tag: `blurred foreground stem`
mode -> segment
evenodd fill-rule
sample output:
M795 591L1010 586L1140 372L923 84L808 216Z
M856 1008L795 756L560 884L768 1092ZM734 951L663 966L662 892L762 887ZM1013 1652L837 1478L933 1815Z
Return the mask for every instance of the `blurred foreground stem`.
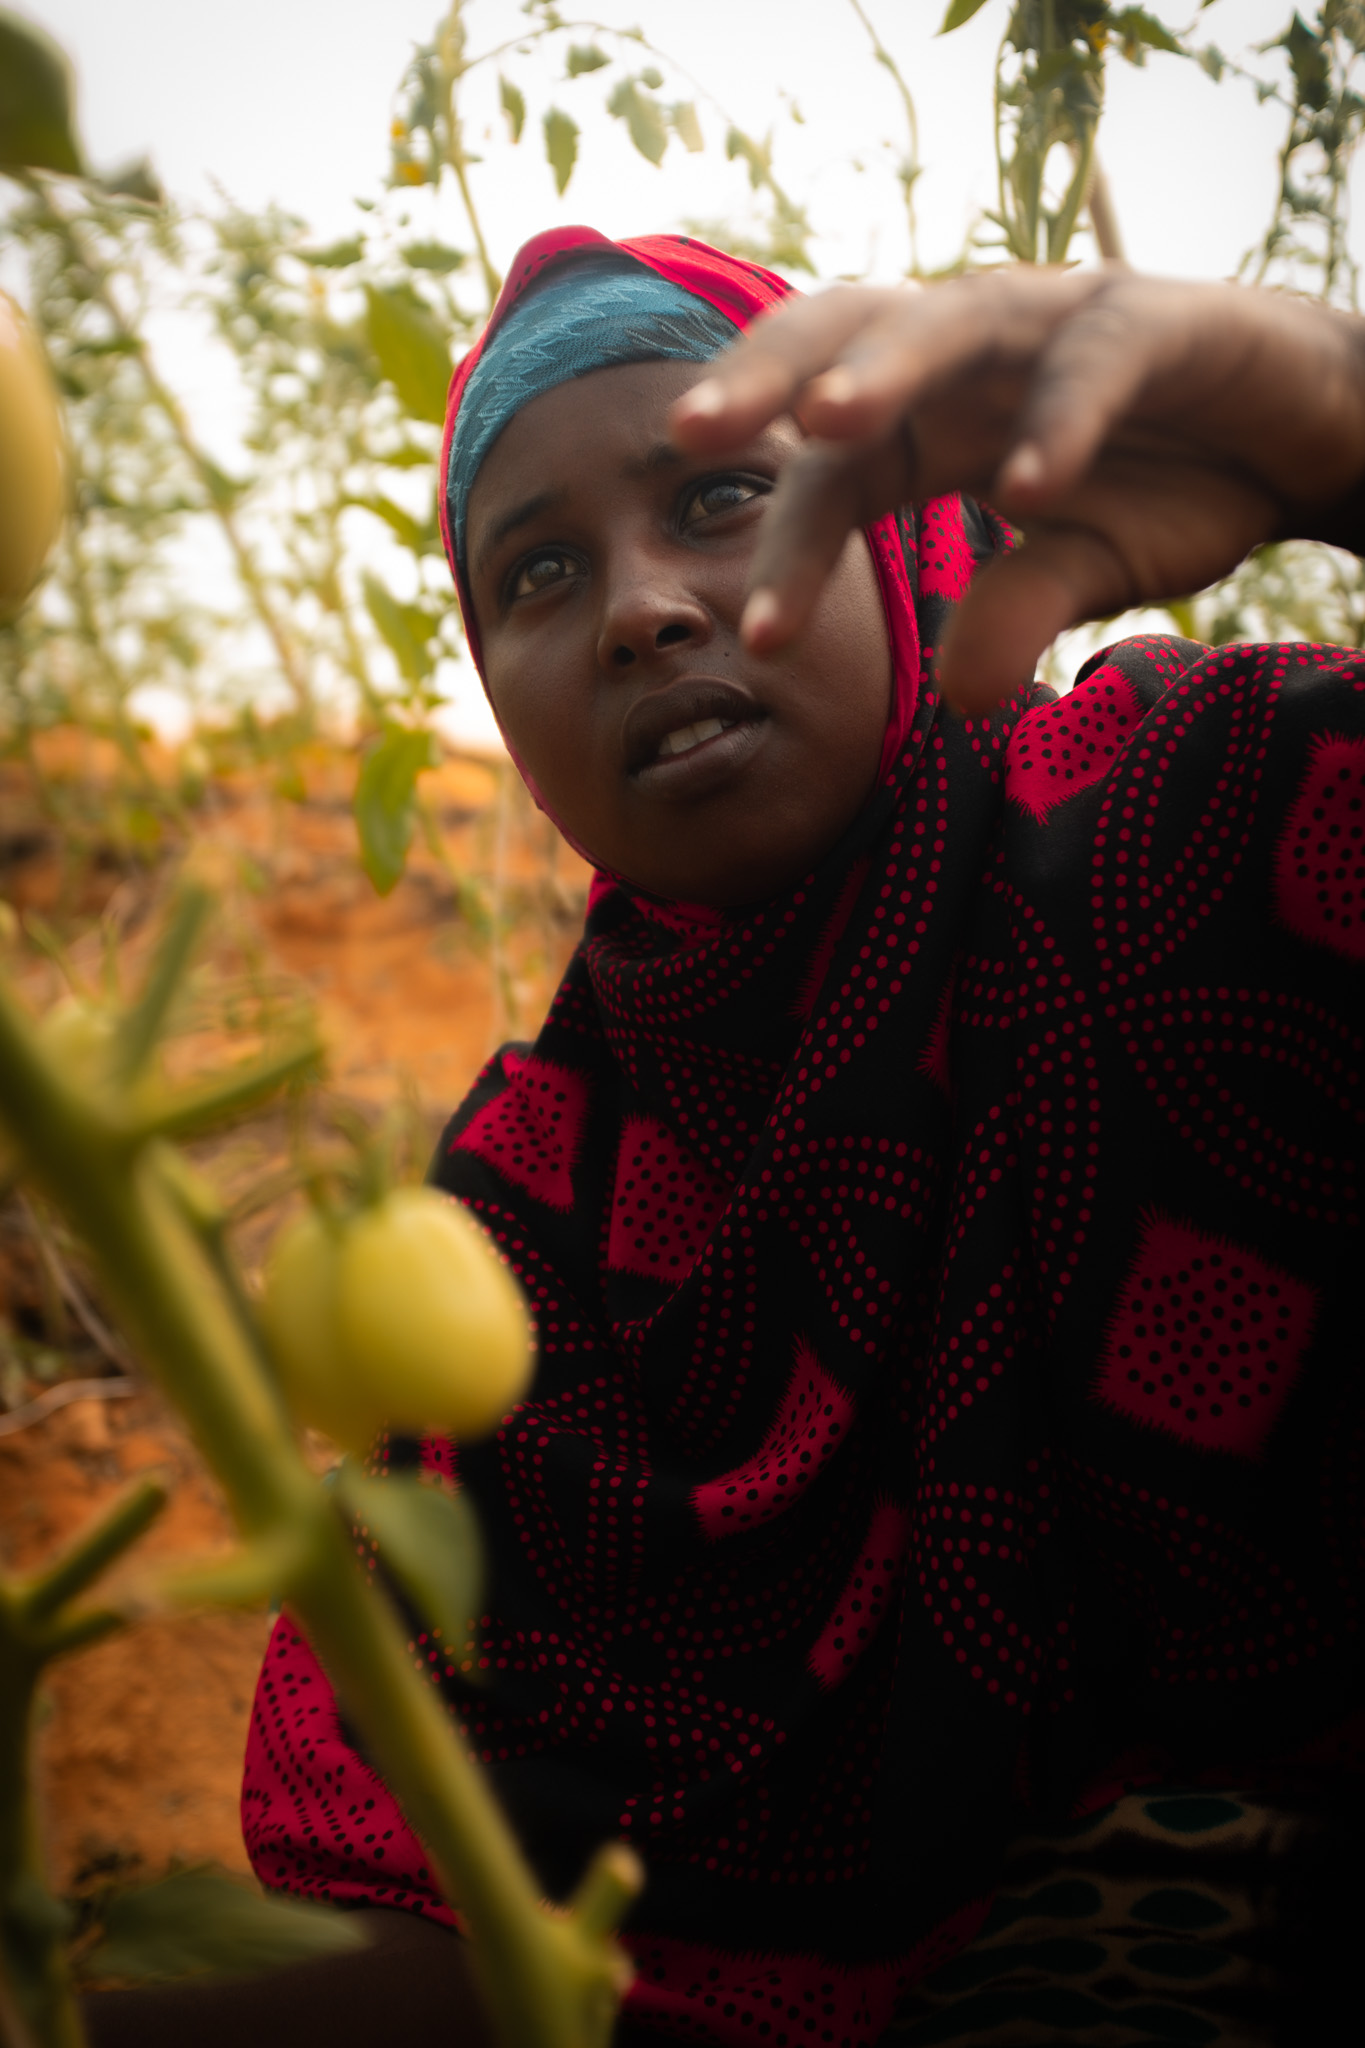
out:
M46 1665L54 1658L110 1632L122 1619L116 1611L71 1606L88 1585L143 1532L165 1502L165 1491L157 1482L145 1481L122 1498L42 1574L26 1579L0 1579L0 2048L79 2048L83 2035L64 1959L68 1912L46 1892L29 1762L39 1684Z
M599 1852L569 1913L547 1911L491 1793L460 1741L438 1691L416 1673L395 1612L365 1582L342 1511L305 1465L243 1299L225 1273L213 1221L187 1201L180 1155L148 1127L145 1095L78 1090L55 1068L23 1011L0 982L0 1120L33 1179L85 1241L126 1329L186 1420L233 1506L247 1555L267 1561L265 1576L298 1617L373 1759L422 1839L446 1896L458 1906L471 1934L471 1963L505 2048L605 2048L628 1969L611 1933L641 1880L634 1856L619 1846ZM80 2039L69 1992L43 1990L13 1947L6 1956L10 1980L39 2048L71 2048ZM0 1693L0 1730L2 1771L26 1740L29 1708ZM203 905L187 897L161 948L163 964L183 960L185 932L203 917ZM11 1849L11 1868L29 1868L29 1847ZM14 1825L28 1844L33 1820L26 1809ZM148 989L162 993L154 965Z

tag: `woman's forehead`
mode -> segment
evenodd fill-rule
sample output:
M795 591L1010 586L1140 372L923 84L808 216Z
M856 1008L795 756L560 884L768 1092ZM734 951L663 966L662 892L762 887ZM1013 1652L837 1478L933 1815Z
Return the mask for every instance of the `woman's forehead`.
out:
M647 474L681 462L668 435L669 412L674 400L706 373L704 364L663 360L598 370L555 387L532 400L514 416L491 447L472 486L469 504L469 560L476 565L485 526L501 519L507 498L521 493L532 478L545 490L553 481L582 482L586 477L606 479L636 471Z

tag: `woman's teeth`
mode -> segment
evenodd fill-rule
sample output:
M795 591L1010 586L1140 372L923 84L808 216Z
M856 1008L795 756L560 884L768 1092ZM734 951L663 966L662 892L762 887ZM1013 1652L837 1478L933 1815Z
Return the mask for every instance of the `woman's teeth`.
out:
M665 736L660 745L659 757L676 756L690 750L728 729L728 722L713 717L679 728Z

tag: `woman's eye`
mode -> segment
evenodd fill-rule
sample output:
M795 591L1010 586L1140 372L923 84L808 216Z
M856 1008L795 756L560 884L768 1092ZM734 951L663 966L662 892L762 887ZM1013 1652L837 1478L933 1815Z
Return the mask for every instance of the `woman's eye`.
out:
M685 526L695 525L701 519L718 516L741 507L755 499L766 495L766 488L755 479L731 476L709 479L698 486L690 493L683 510L683 522Z
M513 599L528 597L573 575L577 568L572 558L557 550L546 550L524 559L514 572L509 584L509 596Z

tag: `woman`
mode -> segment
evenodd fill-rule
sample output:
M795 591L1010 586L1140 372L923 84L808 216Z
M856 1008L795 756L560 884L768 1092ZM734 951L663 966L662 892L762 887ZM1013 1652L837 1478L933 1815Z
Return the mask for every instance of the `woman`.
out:
M1110 651L1060 704L1027 683L1036 651L1073 616L1211 577L1276 528L1284 476L1311 475L1298 528L1322 531L1365 467L1358 327L1258 297L1052 277L910 295L834 294L770 321L703 381L697 369L785 289L756 268L672 237L619 245L577 229L526 246L480 347L456 376L443 465L447 543L489 698L531 788L599 868L584 939L534 1047L503 1049L449 1125L433 1176L480 1215L525 1282L541 1333L536 1386L492 1443L458 1453L494 1559L477 1671L435 1668L552 1894L606 1834L638 1842L650 1880L627 1934L638 1967L626 2028L719 2041L877 2040L906 1990L980 1928L1021 1810L1090 1810L1127 1783L1242 1784L1303 1804L1314 1744L1356 1705L1359 1391L1346 1377L1361 1108L1355 1040L1365 703L1351 658L1297 649L1216 652L1166 638ZM319 1667L286 1619L275 1633L258 1696L243 1813L265 1882L405 1915L403 1976L448 2008L460 1963L421 1857L393 1802L350 1743ZM1000 496L1036 528L1017 557L998 518L944 492L986 486L1006 459ZM945 714L936 684L951 608L986 561L951 654L966 720ZM390 1448L454 1472L450 1445ZM392 1950L352 1969L396 1982Z

